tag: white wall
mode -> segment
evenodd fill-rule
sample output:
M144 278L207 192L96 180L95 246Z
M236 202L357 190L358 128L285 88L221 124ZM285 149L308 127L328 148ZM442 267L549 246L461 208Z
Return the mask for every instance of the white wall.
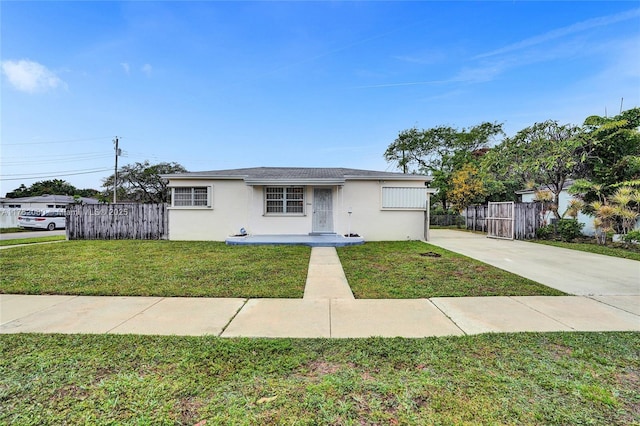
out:
M313 187L307 186L305 192L305 199L304 214L300 215L265 215L264 192L264 186L247 187L249 192L249 210L248 221L244 226L250 234L260 234L264 235L275 234L307 234L312 232L313 192ZM335 208L335 188L334 190L334 210Z
M10 208L0 208L0 228L4 229L7 228L18 228L18 217L23 210L24 209Z
M426 189L423 182L411 182L347 181L342 191L343 207L338 213L338 221L342 227L341 233L346 233L349 220L348 211L350 207L353 212L351 216L351 232L359 234L367 241L406 240L424 240L425 210L382 210L382 187L421 187Z
M581 231L585 235L593 236L595 232L595 229L593 225L593 217L592 217L579 212L577 220L585 225ZM570 200L575 199L564 189L559 196L559 205L558 211L561 216L565 213L568 207ZM530 202L534 201L535 193L526 193L522 195L522 202ZM554 217L552 212L548 212L545 218L548 224L550 218ZM567 214L564 218L570 218Z
M247 225L248 195L250 188L245 185L243 181L235 180L221 181L199 180L181 180L171 182L172 187L182 186L187 187L212 186L212 208L169 207L169 240L204 240L223 241L229 236L239 232L240 228Z
M308 234L312 232L313 192L314 186L307 185L305 195L305 213L300 216L277 216L264 214L264 186L248 186L241 180L180 180L171 182L171 186L213 186L213 199L212 208L198 208L170 207L169 216L169 240L208 240L221 241L245 228L249 234ZM348 232L357 233L368 241L389 240L424 240L425 210L382 210L381 205L381 188L385 186L396 187L400 186L421 187L426 189L422 181L410 182L348 181L342 186L320 186L333 189L333 215L334 232L344 235ZM351 218L347 212L352 209Z

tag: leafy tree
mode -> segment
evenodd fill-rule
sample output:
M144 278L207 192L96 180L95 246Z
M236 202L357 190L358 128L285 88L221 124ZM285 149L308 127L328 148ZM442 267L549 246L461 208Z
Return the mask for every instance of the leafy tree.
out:
M640 107L625 111L617 116L611 118L596 116L590 116L585 120L581 137L583 141L581 153L584 161L584 169L581 176L596 184L600 184L612 189L618 183L640 179Z
M450 199L455 209L461 212L468 206L476 202L483 202L483 198L486 192L481 175L477 167L471 163L467 163L453 173L451 178L452 186L450 193Z
M7 193L6 198L12 198L29 197L45 195L63 195L87 197L92 197L99 193L98 191L93 189L79 189L64 180L58 179L52 179L54 180L37 181L29 187L27 187L23 184L14 190Z
M521 187L542 185L549 189L553 195L553 204L557 206L559 202L559 195L568 179L574 177L580 169L582 163L579 154L579 150L582 146L582 141L577 136L580 129L572 125L561 125L556 121L549 120L534 125L520 131L513 137L507 138L499 145L485 156L484 161L485 170L492 172L498 180L514 180L520 183ZM553 213L559 220L560 216L556 209Z
M118 170L117 189L117 199L121 201L126 201L146 203L163 203L168 202L169 198L168 182L159 175L164 174L187 172L183 166L175 162L168 163L164 162L151 165L148 160L142 163L138 162L123 166ZM106 199L112 199L114 186L114 175L112 175L103 180L103 197Z
M437 199L442 202L443 208L447 208L449 193L452 188L451 179L454 172L484 153L495 136L503 134L502 129L502 124L485 122L474 127L459 129L447 126L438 126L433 128L421 130L414 128L401 131L395 141L389 145L384 155L387 162L393 163L405 173L411 172L429 174L433 175L433 185L438 188Z

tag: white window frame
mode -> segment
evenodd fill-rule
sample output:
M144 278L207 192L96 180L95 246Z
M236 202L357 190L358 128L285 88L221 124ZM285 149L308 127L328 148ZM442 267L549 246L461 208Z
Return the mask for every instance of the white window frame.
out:
M306 187L298 185L280 186L274 185L272 186L265 186L263 191L264 213L265 216L305 216ZM282 202L282 211L272 212L269 211L269 202ZM273 198L269 199L269 189L282 189L282 198ZM288 211L288 202L299 204L301 205L291 206L291 209L299 210L301 207L301 211ZM288 190L299 190L300 192L291 194L291 198L288 197ZM297 198L293 195L301 195L303 198Z
M202 185L194 186L179 186L171 188L171 207L178 209L211 209L213 204L213 186ZM190 200L188 200L190 204L176 205L176 190L190 190ZM197 199L197 195L196 189L206 189L206 204L197 204L200 200ZM181 201L187 201L186 199Z

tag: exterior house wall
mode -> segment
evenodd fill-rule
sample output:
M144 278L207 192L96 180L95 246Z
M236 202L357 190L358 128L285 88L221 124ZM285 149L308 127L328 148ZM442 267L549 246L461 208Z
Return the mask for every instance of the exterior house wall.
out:
M251 186L240 180L187 179L172 181L170 187L191 187L206 186L211 188L211 207L170 207L169 216L169 240L206 240L223 241L244 227L249 234L309 234L313 228L314 188L332 188L333 230L337 234L357 233L369 241L388 240L423 240L425 231L425 209L382 209L382 187L410 187L425 188L425 199L428 194L423 181L386 182L375 180L348 180L342 185L305 185L304 213L300 215L265 215L264 185Z
M171 187L184 187L203 186L210 187L211 207L169 207L169 240L205 240L222 241L230 235L239 231L241 227L246 226L248 207L247 203L249 188L243 182L238 180L219 181L195 180L179 180L171 183Z
M312 211L313 187L309 186L305 186L304 203L304 213L300 215L278 215L272 214L268 216L265 212L265 186L258 185L249 187L249 219L245 227L249 233L266 235L273 234L307 234L311 232L312 224ZM334 207L335 205L335 192L334 194Z
M595 229L593 225L593 217L592 217L579 212L577 219L579 222L585 224L581 232L585 235L593 236L595 233ZM561 216L565 213L568 207L570 200L575 199L564 189L559 195L559 202L558 211ZM522 202L533 202L535 193L531 192L522 193ZM549 219L553 217L553 213L549 212L545 218L547 224L549 223ZM569 215L564 217L569 218Z
M349 227L349 219L351 222L350 227L352 233L357 233L368 241L401 240L424 240L425 210L399 210L382 208L382 187L420 187L425 189L425 197L427 197L424 182L416 182L406 181L400 182L358 181L348 181L343 188L343 208L339 214L339 221L343 227ZM350 219L348 214L350 208L352 212ZM349 230L345 229L341 232L346 234Z

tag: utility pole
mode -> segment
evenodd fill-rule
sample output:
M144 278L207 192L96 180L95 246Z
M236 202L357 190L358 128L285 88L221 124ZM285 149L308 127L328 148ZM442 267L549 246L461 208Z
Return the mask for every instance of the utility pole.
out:
M117 135L114 140L115 158L114 182L113 203L115 204L117 201L117 190L118 170L118 157L121 153L121 150L119 148L119 141Z

